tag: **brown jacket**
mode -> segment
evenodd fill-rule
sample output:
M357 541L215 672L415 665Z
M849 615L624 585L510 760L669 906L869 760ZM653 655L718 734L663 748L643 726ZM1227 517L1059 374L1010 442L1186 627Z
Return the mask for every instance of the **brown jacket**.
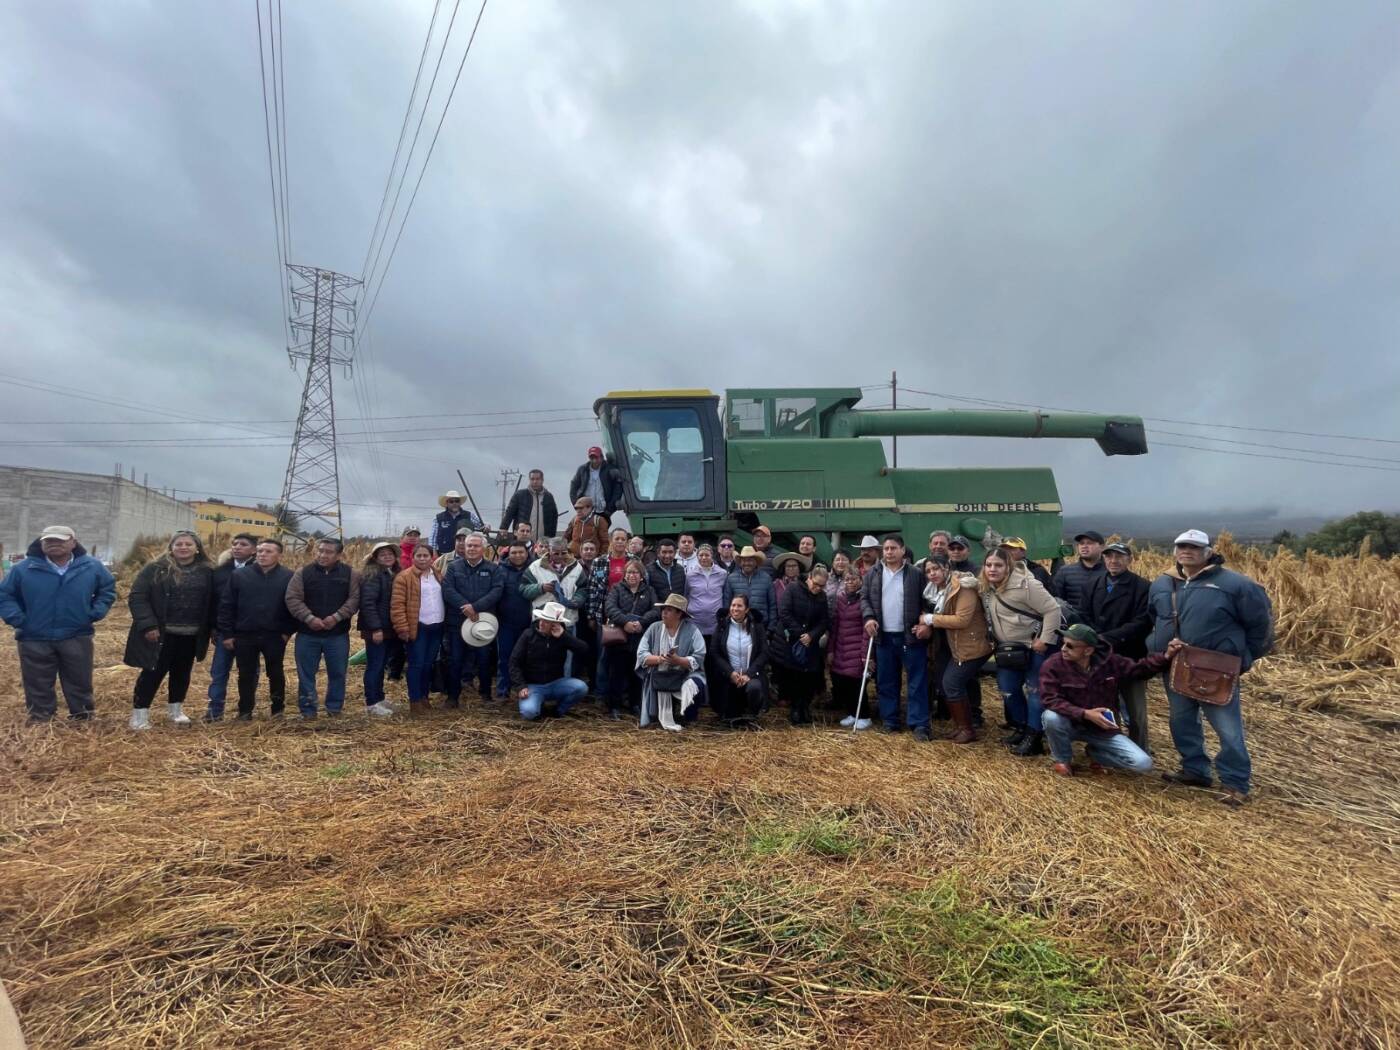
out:
M933 616L933 627L943 629L953 659L959 662L983 659L992 652L993 646L987 627L987 621L974 578L954 575L944 606L944 612Z
M390 620L396 634L405 642L413 641L417 636L421 598L421 575L416 568L411 567L398 573L394 580L390 609ZM440 583L442 575L435 566L431 572Z
M594 541L599 554L606 553L609 535L609 520L601 515L595 513L585 520L576 516L570 524L565 534L569 550L575 557L579 557L582 543L590 539Z

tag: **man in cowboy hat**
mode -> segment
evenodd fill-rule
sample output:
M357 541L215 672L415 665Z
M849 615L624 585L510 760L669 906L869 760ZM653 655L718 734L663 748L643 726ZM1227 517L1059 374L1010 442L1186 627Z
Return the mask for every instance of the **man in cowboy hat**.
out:
M575 633L580 609L586 602L589 593L587 587L582 585L582 567L568 550L564 537L555 537L549 541L547 553L533 562L525 569L520 579L520 593L537 608L549 603L556 603L565 607L564 622L569 633ZM573 664L566 661L566 673L571 673Z
M463 495L455 490L450 490L439 497L439 505L445 509L435 516L430 542L437 554L446 554L452 551L458 530L464 526L469 526L471 530L484 530L484 524L473 514L463 507Z
M646 628L638 647L635 669L643 678L643 693L640 717L640 725L645 728L655 717L664 729L678 733L683 728L673 717L678 708L683 721L693 721L698 714L698 705L704 703L706 694L705 668L706 646L704 638L688 616L688 598L680 594L672 594L656 606L660 611L660 619Z
M617 468L605 462L603 450L600 446L591 446L587 452L587 461L578 468L570 483L570 501L576 505L580 496L588 495L591 499L593 508L607 519L621 506L623 494L622 478Z
M882 544L875 536L866 534L862 539L859 546L859 555L854 567L863 579L869 571L879 564L882 554Z
M737 559L739 568L728 574L724 583L722 597L724 607L728 607L736 594L742 594L748 601L750 611L765 625L772 625L776 612L776 600L771 573L763 571L760 567L763 562L762 556L753 546L744 546Z
M587 645L568 631L565 620L566 609L562 604L550 601L533 611L534 628L521 635L510 655L509 667L511 688L517 699L521 717L532 722L540 717L546 703L555 704L557 715L562 716L588 693L586 682L565 675L565 662L570 656L587 657Z
M485 536L479 532L471 532L466 537L463 557L452 561L443 575L442 584L447 624L443 643L448 646L449 672L447 684L447 707L459 707L463 680L475 674L480 697L485 702L491 698L491 649L468 645L461 633L463 622L475 623L484 613L494 613L503 591L503 577L499 567L485 558Z

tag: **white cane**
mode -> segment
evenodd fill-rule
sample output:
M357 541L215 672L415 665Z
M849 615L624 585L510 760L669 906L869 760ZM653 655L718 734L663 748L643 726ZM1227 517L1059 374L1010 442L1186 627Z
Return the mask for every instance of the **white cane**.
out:
M852 726L852 733L854 733L860 720L866 682L868 678L870 662L875 638L871 637L868 643L858 695L858 700L856 712L856 721Z

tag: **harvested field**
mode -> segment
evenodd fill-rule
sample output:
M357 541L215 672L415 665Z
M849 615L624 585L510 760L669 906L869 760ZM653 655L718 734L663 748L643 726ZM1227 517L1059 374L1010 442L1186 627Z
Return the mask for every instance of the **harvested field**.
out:
M0 647L1 974L34 1047L856 1046L1191 1047L1386 1047L1400 1038L1400 689L1394 665L1399 609L1385 632L1328 618L1351 603L1395 602L1400 577L1361 578L1362 563L1265 562L1251 569L1277 595L1296 577L1298 614L1280 602L1280 633L1289 647L1247 679L1246 712L1259 796L1241 812L1151 778L1052 779L1044 760L1017 761L987 741L967 749L823 728L792 730L777 714L760 733L688 732L679 738L585 716L529 726L476 702L420 720L373 723L361 714L354 674L347 717L306 727L261 721L175 731L162 725L138 739L123 727L134 671L118 665L127 619L123 609L99 630L99 726L24 728L14 647ZM1160 765L1173 765L1161 695L1154 683L1152 732Z

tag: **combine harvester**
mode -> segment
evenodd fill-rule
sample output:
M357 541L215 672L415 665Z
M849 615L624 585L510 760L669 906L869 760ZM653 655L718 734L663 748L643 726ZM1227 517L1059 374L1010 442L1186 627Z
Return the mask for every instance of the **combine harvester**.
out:
M1062 556L1061 502L1050 468L980 468L892 469L887 465L881 436L966 436L1094 439L1106 455L1140 455L1148 451L1140 417L1030 411L859 410L859 389L813 388L808 389L731 389L721 398L708 390L616 391L599 398L594 405L608 462L621 471L631 530L650 539L689 532L704 540L726 532L747 543L760 522L772 531L774 548L793 551L802 533L816 536L819 557L829 559L836 548L853 548L863 535L900 531L918 552L930 531L941 528L990 547L1002 536L1023 536L1034 559Z

